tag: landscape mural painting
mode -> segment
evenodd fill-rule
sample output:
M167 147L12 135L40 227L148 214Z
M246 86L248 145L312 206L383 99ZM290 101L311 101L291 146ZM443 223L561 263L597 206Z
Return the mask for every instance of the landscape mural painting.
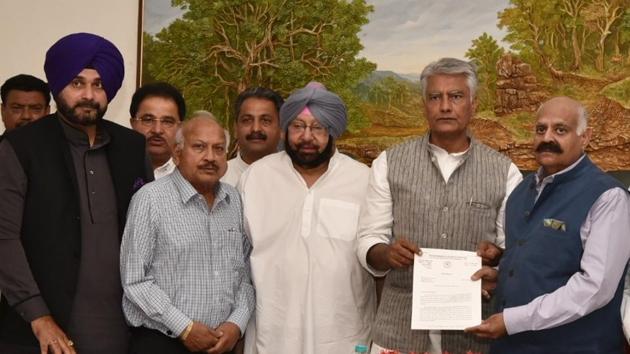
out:
M477 1L443 0L438 2L419 0L324 0L320 1L256 0L152 0L144 2L143 82L162 80L171 82L183 90L191 111L198 109L211 110L228 128L233 125L232 103L237 94L247 87L257 85L271 87L285 96L312 80L320 81L343 98L348 106L350 118L349 131L338 142L339 149L367 163L389 146L426 132L419 78L422 68L431 61L447 56L475 61L479 72L478 111L471 124L471 133L490 146L506 154L523 170L536 169L531 150L535 109L546 99L558 95L570 96L585 103L594 135L587 149L592 159L606 171L630 171L630 0L483 0Z

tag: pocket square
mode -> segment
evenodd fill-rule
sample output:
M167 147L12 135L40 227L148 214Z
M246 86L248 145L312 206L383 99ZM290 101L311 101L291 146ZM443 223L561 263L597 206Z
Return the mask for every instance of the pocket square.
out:
M566 223L560 220L549 218L547 218L543 220L543 226L551 228L555 230L566 231Z

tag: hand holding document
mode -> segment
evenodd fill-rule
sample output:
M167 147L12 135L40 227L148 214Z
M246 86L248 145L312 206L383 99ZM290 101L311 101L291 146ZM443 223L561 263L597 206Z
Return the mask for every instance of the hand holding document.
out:
M422 255L415 255L413 279L412 312L411 329L434 330L459 330L479 324L481 320L481 281L474 281L470 279L471 275L481 268L481 258L474 252L451 250L422 248Z

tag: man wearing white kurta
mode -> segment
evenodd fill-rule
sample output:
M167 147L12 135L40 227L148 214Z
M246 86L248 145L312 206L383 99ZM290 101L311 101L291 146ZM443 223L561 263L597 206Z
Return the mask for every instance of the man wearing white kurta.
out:
M251 258L252 277L257 293L255 347L258 353L351 353L356 344L368 344L371 326L374 316L376 300L373 278L361 266L355 254L357 226L361 203L368 183L369 168L336 151L334 142L346 128L346 109L341 99L318 84L312 83L288 97L280 112L281 123L285 134L285 151L270 155L256 162L242 175L239 185L243 198L246 233L250 236L253 247Z

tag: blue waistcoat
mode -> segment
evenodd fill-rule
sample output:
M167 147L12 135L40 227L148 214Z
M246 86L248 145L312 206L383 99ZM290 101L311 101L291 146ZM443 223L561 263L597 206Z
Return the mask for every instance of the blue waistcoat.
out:
M529 175L512 193L508 199L506 209L506 250L501 260L497 293L498 312L502 312L504 308L514 307L527 304L540 295L548 294L565 285L573 274L582 271L580 264L583 252L580 229L593 204L605 191L618 186L623 188L615 179L607 175L592 163L588 157L584 157L572 170L556 176L545 188L536 202L535 174ZM550 329L524 332L508 336L496 341L491 348L491 353L499 354L540 353L622 353L623 338L620 314L620 307L622 295L622 277L614 298L605 306L573 322Z

